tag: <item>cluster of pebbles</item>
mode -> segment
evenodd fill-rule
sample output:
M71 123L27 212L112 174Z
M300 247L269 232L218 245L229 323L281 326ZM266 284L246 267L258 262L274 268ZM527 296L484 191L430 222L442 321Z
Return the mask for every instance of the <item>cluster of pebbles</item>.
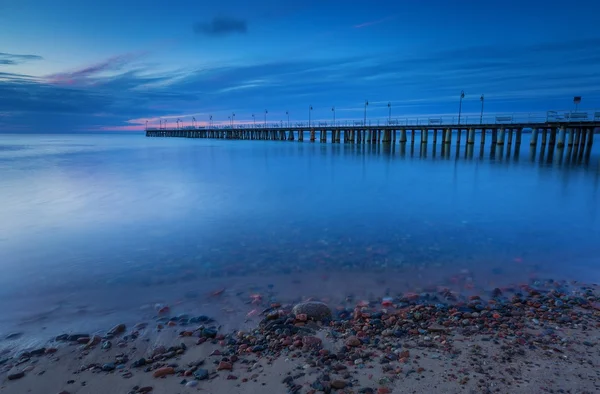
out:
M152 374L155 379L174 375L184 379L179 382L193 388L201 381L217 377L219 371L225 372L227 379L239 379L230 373L236 364L251 372L252 366L262 359L269 363L279 357L301 361L302 367L297 374L291 374L282 381L289 393L301 393L306 385L298 384L298 379L314 375L308 394L350 389L358 393L387 393L394 377L376 383L379 388L361 387L347 369L352 366L363 367L368 363L379 363L383 372L397 372L397 365L411 359L411 346L434 349L451 357L460 351L455 348L453 337L458 336L465 338L480 336L493 343L509 346L509 354L522 354L526 349L541 348L558 352L570 342L576 339L562 335L563 329L586 331L600 327L600 301L593 287L575 286L563 282L545 281L510 289L495 289L488 294L476 295L460 295L443 288L425 293L405 293L369 301L356 301L350 297L333 309L325 303L314 301L301 302L295 305L282 305L272 300L265 302L262 319L255 329L221 334L208 316L192 317L182 315L175 317L158 316L159 328L176 327L181 338L192 337L197 345L208 342L221 346L209 356L213 366L205 366L205 359L181 365L176 361L189 349L184 343L167 348L158 346L146 357L132 360L124 353L116 354L113 362L83 365L78 372L118 372L128 379L136 369ZM82 334L67 334L56 337L56 341L79 345L84 353L98 347L105 349L125 347L138 338L145 325L138 324L128 333L125 324L118 324L103 336ZM18 369L32 358L52 354L57 350L54 346L22 353L13 359L3 361L10 369L8 380L21 379L28 372L26 368ZM148 392L148 387L135 387L130 393ZM591 342L583 339L579 345L596 346Z

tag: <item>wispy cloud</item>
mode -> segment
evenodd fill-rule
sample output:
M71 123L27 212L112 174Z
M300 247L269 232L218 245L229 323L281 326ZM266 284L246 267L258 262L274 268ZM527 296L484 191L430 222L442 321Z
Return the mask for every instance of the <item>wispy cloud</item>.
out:
M72 85L83 82L87 79L97 76L102 73L112 71L112 72L121 70L128 64L142 56L145 53L128 53L126 54L118 55L105 60L101 62L68 72L53 74L47 77L48 82L55 84Z
M0 65L18 65L30 61L42 60L43 58L40 56L36 55L24 54L26 55L20 54L16 54L4 53L0 52Z
M199 22L194 24L193 28L195 33L208 36L218 37L233 34L245 34L248 30L246 20L238 19L232 17L222 16L218 16L207 22Z
M359 24L352 26L355 28L363 28L379 24L386 22L395 18L395 16L389 16L378 20L370 21Z

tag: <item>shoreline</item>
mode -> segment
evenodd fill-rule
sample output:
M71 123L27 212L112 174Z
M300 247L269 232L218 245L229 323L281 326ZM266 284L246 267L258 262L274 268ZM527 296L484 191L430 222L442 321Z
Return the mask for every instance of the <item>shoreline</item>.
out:
M61 336L44 347L10 354L0 352L0 392L57 393L102 393L109 384L112 392L141 393L149 386L155 392L261 393L266 391L297 393L337 392L341 393L448 392L515 392L593 392L600 389L598 340L600 336L600 300L598 287L537 280L534 284L508 289L495 288L484 296L458 294L445 287L428 293L408 292L365 300L348 294L342 299L321 299L331 314L300 313L292 307L311 299L273 301L274 294L244 294L246 305L252 311L245 317L243 326L224 328L223 322L204 316L177 316L169 306L157 305L154 318L130 327L120 324L100 335ZM216 304L235 296L226 289L218 289L207 296Z

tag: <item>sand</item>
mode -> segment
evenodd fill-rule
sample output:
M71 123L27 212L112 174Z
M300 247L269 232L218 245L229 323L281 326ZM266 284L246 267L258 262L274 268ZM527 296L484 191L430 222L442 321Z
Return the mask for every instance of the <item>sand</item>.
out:
M199 301L236 308L234 314L240 315L243 309L255 311L239 329L221 326L219 322L190 322L187 317L175 318L169 308L156 310L156 316L136 326L120 327L115 335L102 338L110 329L99 332L96 339L49 341L44 349L12 349L0 353L0 393L64 394L69 393L275 393L511 393L592 393L600 391L600 307L595 290L548 281L535 288L525 285L511 293L497 289L486 299L471 295L456 297L445 289L439 289L433 300L431 295L399 294L388 299L374 296L368 302L347 296L344 300L324 298L333 311L333 320L322 320L290 313L297 299L281 304L255 294L244 295L243 307L231 302L241 301L238 290L224 289L206 295ZM175 374L155 378L156 369L172 366ZM208 372L208 379L196 380L192 374L203 368ZM141 358L153 361L139 368L133 364ZM441 305L442 296L453 299L452 303ZM232 364L232 370L218 370L228 363ZM102 346L108 339L110 348Z

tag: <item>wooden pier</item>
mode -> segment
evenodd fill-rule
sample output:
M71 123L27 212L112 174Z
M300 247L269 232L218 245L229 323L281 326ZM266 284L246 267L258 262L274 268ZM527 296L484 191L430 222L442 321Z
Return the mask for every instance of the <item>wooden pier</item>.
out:
M531 136L529 143L532 147L541 144L562 148L566 146L574 148L579 152L589 151L593 145L595 128L600 128L600 120L580 122L554 122L536 123L440 125L404 125L366 126L262 127L213 128L161 129L146 129L146 137L168 137L240 140L305 141L325 143L342 144L428 144L430 137L433 144L447 145L452 144L469 146L475 144L476 135L480 135L479 144L485 145L489 135L491 145L505 146L520 145L525 133Z

